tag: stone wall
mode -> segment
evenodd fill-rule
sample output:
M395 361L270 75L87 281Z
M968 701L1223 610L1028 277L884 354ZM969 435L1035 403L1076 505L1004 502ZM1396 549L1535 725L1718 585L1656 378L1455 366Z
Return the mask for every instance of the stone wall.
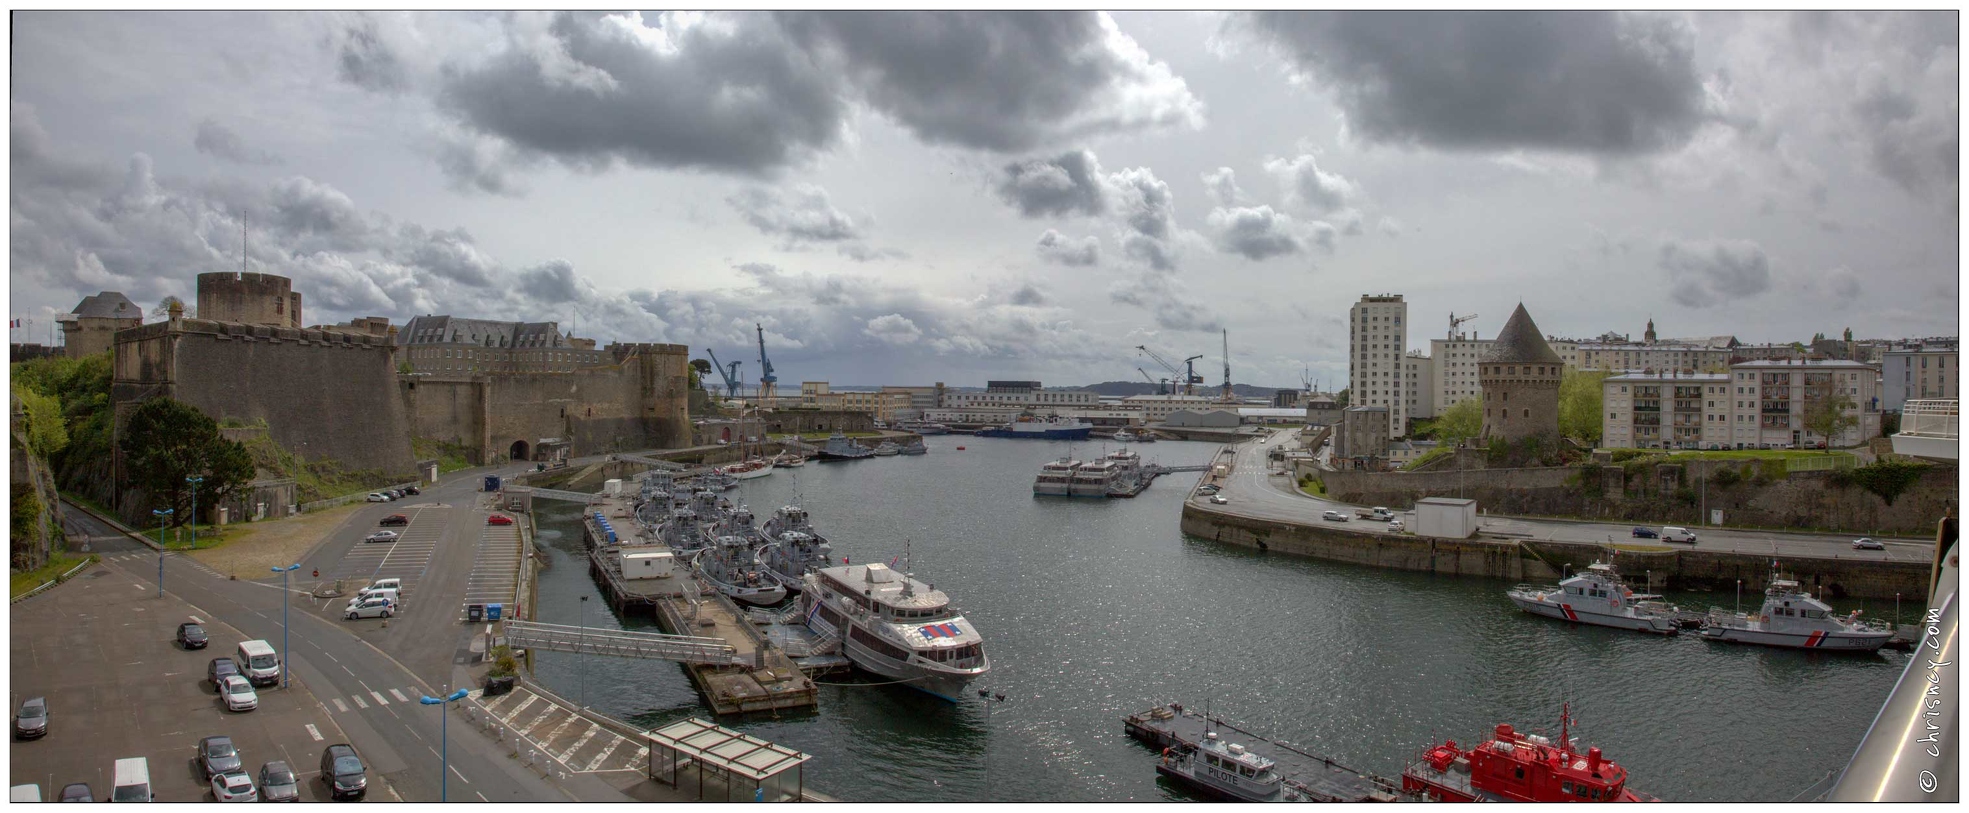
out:
M680 345L615 345L617 362L565 372L495 373L453 377L416 375L402 377L401 398L416 436L462 446L474 452L473 462L481 464L505 458L533 459L543 440L569 443L569 454L580 456L619 450L678 448L691 442L687 409L687 355Z
M197 281L198 318L202 320L260 325L299 327L303 324L301 310L301 294L292 291L291 279L277 275L245 272L210 272L198 274Z
M781 434L840 431L845 433L866 432L874 431L873 425L874 415L868 412L817 410L776 410L765 414L760 420L769 434Z
M111 395L121 421L139 401L163 395L190 404L214 419L266 424L269 438L304 461L333 460L347 470L373 470L392 475L415 476L408 421L396 384L390 344L381 338L279 327L182 319L148 325L118 333Z
M1562 573L1606 558L1604 545L1482 538L1458 540L1346 530L1322 525L1302 525L1247 517L1190 503L1184 506L1180 529L1190 536L1265 551L1375 567L1518 582L1556 583ZM1723 605L1741 578L1746 601L1759 601L1770 570L1768 555L1681 549L1655 553L1620 553L1613 561L1632 580L1643 583L1650 574L1658 589L1711 591L1718 594L1715 604ZM1793 557L1782 562L1786 573L1834 598L1893 599L1897 593L1904 597L1926 597L1929 572L1928 562Z

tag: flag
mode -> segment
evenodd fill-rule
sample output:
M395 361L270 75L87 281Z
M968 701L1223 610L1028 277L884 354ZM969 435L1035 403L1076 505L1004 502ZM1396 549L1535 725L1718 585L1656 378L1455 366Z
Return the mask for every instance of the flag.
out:
M22 325L22 319L11 319L10 322L10 328L20 328Z
M893 558L889 566L894 567L900 559L899 555Z

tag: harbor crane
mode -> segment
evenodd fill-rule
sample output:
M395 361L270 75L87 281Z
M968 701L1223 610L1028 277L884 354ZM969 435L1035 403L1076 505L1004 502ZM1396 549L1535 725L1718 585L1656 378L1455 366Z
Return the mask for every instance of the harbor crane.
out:
M1164 395L1169 394L1168 389L1169 379L1165 378L1159 380L1151 376L1145 370L1138 366L1138 370L1149 383L1156 386L1155 394L1160 395Z
M1199 354L1188 358L1184 360L1185 368L1185 395L1195 395L1195 384L1205 383L1203 376L1195 374L1193 361L1204 358L1203 354Z
M755 327L757 331L760 356L761 377L760 381L759 400L762 406L771 406L775 395L775 386L777 378L774 374L774 369L767 357L762 325L755 323Z
M1144 346L1137 346L1137 349L1146 354L1160 366L1169 371L1173 379L1180 380L1183 374L1176 366L1156 352Z
M1223 353L1223 380L1220 401L1227 404L1236 402L1232 387L1228 350L1228 329L1222 329Z
M1457 328L1463 323L1473 320L1479 316L1476 314L1469 314L1459 318L1452 312L1450 315L1450 326L1447 338L1452 341L1457 340L1458 336Z
M741 380L738 371L743 361L735 361L727 365L721 365L715 354L714 350L707 348L713 367L718 370L726 385L728 398L740 398Z

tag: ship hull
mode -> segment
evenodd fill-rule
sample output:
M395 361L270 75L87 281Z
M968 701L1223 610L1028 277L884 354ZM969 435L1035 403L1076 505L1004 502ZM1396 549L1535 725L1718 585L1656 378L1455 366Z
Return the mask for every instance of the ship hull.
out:
M1157 772L1178 781L1186 787L1215 799L1233 801L1263 802L1276 800L1279 794L1279 786L1273 785L1269 794L1257 795L1209 783L1194 777L1173 765L1159 763L1156 767Z
M1091 427L1061 429L1055 428L1027 431L1015 431L1002 428L980 429L976 434L981 437L1050 440L1085 440L1090 436Z
M773 467L767 466L756 469L743 471L736 471L728 472L731 476L739 480L745 480L758 478L771 475L773 472Z
M1817 631L1809 633L1780 632L1729 627L1707 627L1700 633L1704 639L1732 643L1738 643L1785 648L1870 653L1879 650L1892 636L1890 632L1867 633L1852 633Z
M1069 486L1062 484L1040 484L1036 483L1033 488L1034 496L1070 496Z
M1679 629L1672 619L1648 616L1636 616L1618 613L1606 613L1585 605L1591 602L1576 604L1543 600L1513 591L1508 597L1522 610L1528 613L1564 621L1667 635L1676 634Z

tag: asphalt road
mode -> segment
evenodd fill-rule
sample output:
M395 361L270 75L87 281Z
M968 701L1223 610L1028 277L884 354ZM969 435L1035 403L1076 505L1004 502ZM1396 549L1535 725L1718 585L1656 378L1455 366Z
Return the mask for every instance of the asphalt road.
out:
M1192 492L1190 499L1206 509L1283 522L1321 523L1324 510L1339 510L1351 519L1346 523L1326 523L1337 527L1368 533L1386 533L1386 524L1356 518L1355 511L1363 507L1309 496L1297 491L1290 475L1275 473L1267 458L1268 452L1294 434L1283 432L1229 447L1229 456L1236 461L1221 493L1231 502L1217 506ZM1929 561L1933 558L1933 542L1883 539L1885 551L1854 550L1850 545L1856 536L1736 530L1695 527L1698 549L1788 557ZM1619 524L1486 516L1479 519L1479 533L1543 540L1588 543L1662 544L1659 540L1632 538L1633 523ZM1396 512L1411 530L1415 527L1413 511Z

